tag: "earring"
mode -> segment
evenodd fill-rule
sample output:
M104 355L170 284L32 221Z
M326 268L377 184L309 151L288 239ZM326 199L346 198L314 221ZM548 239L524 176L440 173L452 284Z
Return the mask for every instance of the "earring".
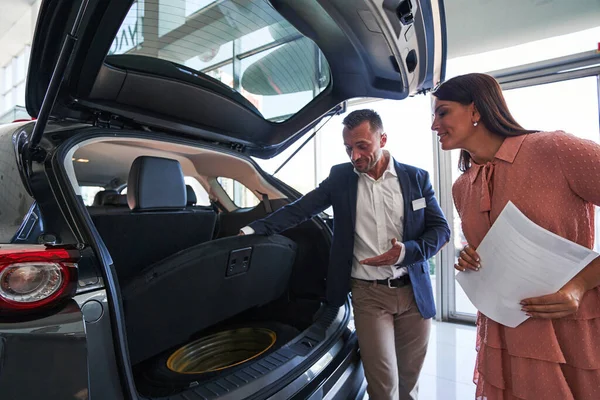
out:
M474 122L473 125L475 128L478 124L478 122Z

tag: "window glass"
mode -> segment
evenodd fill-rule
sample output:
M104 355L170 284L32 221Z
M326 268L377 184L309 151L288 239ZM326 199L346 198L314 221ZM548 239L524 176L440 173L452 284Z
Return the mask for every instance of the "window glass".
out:
M238 92L253 104L266 119L281 121L290 117L296 113L327 87L330 80L330 71L323 54L311 40L305 37L281 16L267 0L226 0L220 1L198 0L146 0L134 2L115 38L108 54L113 56L124 54L154 57L173 62L215 77ZM233 69L241 71L234 83ZM151 18L142 18L146 15L158 16Z
M103 187L95 186L81 186L80 188L83 201L86 206L92 206L95 197L98 192L105 190Z
M218 177L217 181L225 191L229 197L237 207L242 208L249 208L254 207L260 203L260 201L254 194L254 193L239 182L233 179L224 177Z
M26 106L25 101L26 84L24 80L22 83L17 86L15 90L16 92L16 105L25 107Z
M189 59L185 63L185 65L198 71L211 70L213 69L211 67L228 60L230 61L229 65L231 68L231 61L233 54L233 42L229 42L221 46L217 49L211 50ZM233 76L232 70L229 74Z
M234 84L233 73L233 68L232 64L228 64L221 67L213 69L207 72L207 76L208 75L218 80L224 84L232 88ZM256 106L258 105L258 98L250 101Z
M15 104L14 99L14 94L13 90L10 90L4 94L3 99L3 107L4 107L3 111L7 111L14 107Z
M0 68L0 95L4 94L6 90L7 90L11 87L10 83L6 82L5 77L5 68L3 67L4 68Z
M5 66L3 70L4 86L3 85L4 92L12 88L13 84L13 66L12 61Z
M16 84L25 80L27 70L26 57L26 50L24 50L24 51L20 53L16 60L16 80L15 78Z
M191 186L196 196L197 201L196 204L198 206L209 206L211 205L208 193L206 191L196 178L188 176L184 177L185 184Z
M477 310L474 305L473 305L460 285L454 279L454 312L472 315L477 314ZM454 263L456 263L459 254L466 244L468 244L462 230L461 222L453 201L453 210L454 220L449 222L454 235ZM462 172L458 168L458 162L460 154L460 150L451 150L452 178L453 184ZM455 275L458 273L454 268L453 270Z
M217 0L188 0L186 1L185 2L185 16L187 17L195 13L196 12L201 10L207 6L213 3Z

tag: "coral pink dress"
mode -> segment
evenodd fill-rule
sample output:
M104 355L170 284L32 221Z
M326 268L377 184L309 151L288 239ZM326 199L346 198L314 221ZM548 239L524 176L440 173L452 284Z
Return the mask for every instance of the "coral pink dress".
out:
M529 134L505 139L494 159L485 165L474 164L453 184L453 196L462 224L463 232L469 244L476 248L509 200L513 202L528 218L544 228L588 248L594 248L594 205L600 205L600 144L558 131ZM474 378L477 400L523 399L534 400L595 400L600 399L600 286L585 293L578 312L562 319L546 320L530 318L515 329L494 322L482 314L478 314L477 357Z

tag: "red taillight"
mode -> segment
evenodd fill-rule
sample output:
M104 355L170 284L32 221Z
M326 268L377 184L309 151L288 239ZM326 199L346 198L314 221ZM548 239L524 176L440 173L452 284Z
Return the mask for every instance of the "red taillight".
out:
M6 245L8 246L0 246L0 314L13 313L17 311L29 311L48 306L66 297L72 296L75 292L77 284L77 272L76 263L79 257L76 251L60 248L46 248L39 246Z

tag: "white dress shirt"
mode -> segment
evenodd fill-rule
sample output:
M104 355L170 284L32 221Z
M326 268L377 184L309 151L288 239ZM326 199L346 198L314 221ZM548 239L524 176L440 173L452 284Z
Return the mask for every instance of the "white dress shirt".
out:
M402 247L400 256L395 265L400 264L405 256L405 248L402 243L404 222L404 204L402 192L395 168L393 159L388 151L384 151L385 155L389 157L388 165L382 176L377 181L367 174L355 171L358 175L358 180L355 233L353 260L351 276L358 279L369 280L377 280L400 277L408 272L406 267L399 268L393 265L376 267L361 264L360 260L380 255L391 249L391 240L395 237Z
M384 151L385 155L389 157L388 165L382 176L377 181L367 174L353 170L358 176L355 234L352 269L351 276L358 279L369 280L379 280L400 277L408 272L406 267L398 267L393 265L376 267L360 264L361 260L378 256L390 250L392 246L391 241L394 237L402 247L401 253L395 265L400 264L405 258L405 247L402 243L403 237L404 215L404 201L393 159L388 151ZM245 226L240 230L245 234L253 234L254 230L250 226Z

